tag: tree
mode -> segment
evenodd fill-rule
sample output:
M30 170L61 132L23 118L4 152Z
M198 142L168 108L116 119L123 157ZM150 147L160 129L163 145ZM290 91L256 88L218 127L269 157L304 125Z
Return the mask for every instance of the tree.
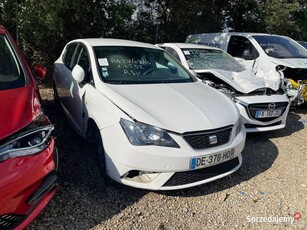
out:
M71 40L79 38L92 37L124 37L124 36L134 10L134 5L127 1L95 0L90 1L84 0L39 0L24 0L19 6L19 31L22 38L22 47L27 56L31 56L36 61L47 63L47 66L51 66L58 56L66 43Z
M254 0L232 0L230 1L226 1L228 2L224 5L225 17L226 17L225 24L226 28L230 28L234 30L234 31L245 32L256 32L260 30L262 30L262 24L260 15L261 11L259 4L260 1Z
M145 0L144 2L146 14L139 14L139 16L151 16L155 17L150 19L149 25L154 29L150 30L152 39L151 42L155 40L157 29L158 31L158 42L177 41L184 41L187 35L191 33L214 32L221 31L223 24L223 14L222 7L223 1L219 0L196 0L192 1L184 0Z
M295 16L299 11L300 7L300 3L296 0L292 1L276 0L272 0L270 1L265 1L261 2L260 6L261 12L261 17L264 25L267 31L277 34L286 35L292 37L299 29Z
M17 29L18 23L18 14L19 8L18 8L20 1L14 0L15 1L9 0L3 0L2 4L1 2L0 5L0 24L4 25L10 32L15 39L16 39L16 36L18 28Z

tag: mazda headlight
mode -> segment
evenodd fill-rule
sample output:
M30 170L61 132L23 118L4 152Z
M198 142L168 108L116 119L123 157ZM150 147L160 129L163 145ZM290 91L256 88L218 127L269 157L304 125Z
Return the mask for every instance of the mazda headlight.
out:
M50 142L50 137L51 133L55 126L49 124L47 125L43 125L46 121L46 116L42 114L42 115L17 134L16 134L1 142L0 149L0 162L4 161L11 158L32 155L40 152L46 148Z
M242 119L238 119L238 120L234 126L235 132L235 136L236 136L241 132L243 128L243 124L241 120Z
M139 123L132 122L121 118L120 123L128 139L132 145L139 145L137 146L146 145L153 145L171 147L180 148L180 147L167 132L158 128L152 126Z

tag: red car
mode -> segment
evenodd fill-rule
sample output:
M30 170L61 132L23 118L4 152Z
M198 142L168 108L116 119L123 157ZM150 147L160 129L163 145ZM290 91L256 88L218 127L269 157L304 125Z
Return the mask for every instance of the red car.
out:
M56 174L58 162L58 154L54 144L54 140L51 134L54 127L42 111L38 88L35 83L36 79L41 79L45 76L46 68L41 66L35 65L30 70L22 54L12 38L5 28L0 25L0 229L23 229L30 224L33 220L42 210L54 195L58 187Z

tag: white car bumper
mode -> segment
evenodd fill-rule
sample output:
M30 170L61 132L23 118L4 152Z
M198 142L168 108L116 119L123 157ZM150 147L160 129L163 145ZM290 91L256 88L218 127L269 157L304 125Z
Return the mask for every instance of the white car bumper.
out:
M286 95L272 95L270 96L262 95L260 96L247 96L237 97L236 104L240 112L241 116L241 120L243 124L244 124L246 128L246 132L254 132L271 131L281 129L285 127L286 121L290 106L289 100ZM273 110L282 110L281 116L271 117L258 118L255 113L257 111L272 110L272 108L268 108L270 104L273 108L274 106Z
M236 171L242 165L242 158L241 153L244 147L246 134L244 129L235 137L232 129L229 142L219 146L198 150L193 149L185 140L181 135L170 134L175 141L179 144L180 148L165 147L157 146L134 146L128 140L119 123L101 131L106 157L107 169L108 175L114 180L120 183L139 188L154 190L170 190L187 188L206 183L226 176ZM201 168L195 170L196 166L190 163L195 159L212 159L214 154L219 155L224 159L211 164L207 163ZM232 155L230 158L222 157L222 156L232 151Z

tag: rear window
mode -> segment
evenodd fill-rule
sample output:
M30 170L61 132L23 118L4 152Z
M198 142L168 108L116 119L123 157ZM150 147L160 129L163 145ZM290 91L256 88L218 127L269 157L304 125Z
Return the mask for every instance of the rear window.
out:
M4 90L9 89L21 87L25 85L25 83L24 74L13 49L7 38L3 35L0 35L0 90Z

